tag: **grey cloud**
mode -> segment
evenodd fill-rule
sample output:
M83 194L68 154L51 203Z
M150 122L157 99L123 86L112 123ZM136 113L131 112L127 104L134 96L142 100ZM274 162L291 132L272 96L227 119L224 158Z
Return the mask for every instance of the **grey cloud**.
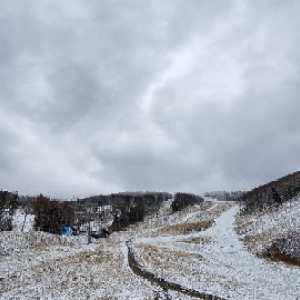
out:
M43 114L40 116L39 121L43 122L43 119L50 119L51 124L55 124L55 126L59 131L66 126L68 127L74 123L79 122L89 112L96 107L99 100L103 103L108 100L101 90L101 85L99 86L90 70L77 64L72 64L56 69L48 78L48 82L51 88L53 100L49 104L47 107L43 107Z
M298 169L299 129L299 83L299 20L297 13L299 4L279 1L186 1L92 1L87 2L75 1L29 1L24 4L4 0L0 5L0 77L0 97L2 121L0 131L1 153L0 163L7 176L1 176L4 185L24 191L39 191L61 196L78 194L83 195L122 190L159 190L203 192L209 189L246 189ZM5 133L6 128L18 128L17 132ZM145 99L151 102L148 109L144 108Z
M182 144L188 156L190 147L198 150L204 161L199 163L198 167L202 167L202 181L207 183L206 187L213 186L204 178L212 178L215 171L220 174L219 187L224 187L228 189L248 189L265 181L273 179L298 169L298 158L294 155L299 146L296 136L299 132L299 124L296 115L299 110L298 89L295 83L296 75L292 70L288 56L283 56L285 52L285 46L270 52L272 46L280 45L280 41L265 38L261 44L253 45L252 50L244 49L244 53L239 54L240 64L243 68L245 86L242 92L230 105L220 99L216 102L214 89L204 98L197 96L197 90L201 90L201 73L196 69L185 77L175 80L156 93L157 100L154 115L157 121L169 136ZM237 36L236 44L224 49L226 51L235 50L238 44L242 45L250 37ZM286 42L293 38L293 32L288 37L282 36ZM190 172L196 174L195 178L201 178L191 167ZM220 49L224 39L218 41ZM230 42L234 41L229 33ZM270 31L270 24L265 24ZM198 78L199 85L194 78ZM257 28L255 23L252 28ZM256 34L255 29L251 34ZM286 70L287 65L291 70ZM282 61L278 62L278 56ZM205 68L206 72L211 70Z
M0 132L0 138L1 142L0 147L0 159L1 171L0 171L3 177L5 177L7 173L12 171L15 172L16 170L15 162L13 157L12 156L12 152L14 148L17 143L17 140L13 132L10 131L8 127L7 129L4 124L2 124Z

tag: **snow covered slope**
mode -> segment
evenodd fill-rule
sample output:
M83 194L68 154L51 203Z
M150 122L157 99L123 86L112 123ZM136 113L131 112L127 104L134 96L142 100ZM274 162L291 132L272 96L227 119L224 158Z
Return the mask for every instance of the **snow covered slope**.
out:
M261 260L249 252L240 240L234 228L234 219L239 210L237 205L224 213L217 220L215 226L201 232L186 236L180 236L139 239L135 240L135 253L144 268L169 281L180 283L189 288L201 291L228 299L264 299L298 299L300 295L300 269L292 268L287 266L272 264ZM193 247L188 247L184 240L191 240L191 236L195 242Z
M261 213L241 215L237 217L236 226L237 231L241 236L245 243L254 254L259 254L271 246L273 241L277 239L286 237L289 232L300 232L300 199L297 198L292 201L284 203L278 209L274 209Z
M237 204L223 202L209 202L172 214L166 206L160 213L148 217L145 222L132 226L126 231L113 233L108 240L94 240L92 244L87 245L87 236L61 237L39 232L0 232L0 245L5 255L0 256L0 300L11 299L139 299L180 299L185 300L202 298L198 295L207 295L206 299L259 299L263 300L270 299L300 299L300 269L267 262L250 253L235 230L235 217L240 210ZM144 276L132 268L132 253L139 270L145 271ZM206 221L207 227L200 228L193 224L202 224ZM160 285L153 278L158 279L165 284Z

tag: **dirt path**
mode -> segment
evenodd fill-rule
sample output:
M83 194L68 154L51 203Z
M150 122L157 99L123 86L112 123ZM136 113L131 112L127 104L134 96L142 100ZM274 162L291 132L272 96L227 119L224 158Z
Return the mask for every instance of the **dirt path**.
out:
M188 289L176 283L169 282L162 278L159 278L150 272L145 270L141 268L138 262L135 258L130 246L129 241L127 241L126 244L128 248L128 262L129 266L134 273L138 276L143 278L159 286L164 290L171 290L193 297L205 300L226 300L225 298L221 298L210 294L201 293L201 292L190 289Z

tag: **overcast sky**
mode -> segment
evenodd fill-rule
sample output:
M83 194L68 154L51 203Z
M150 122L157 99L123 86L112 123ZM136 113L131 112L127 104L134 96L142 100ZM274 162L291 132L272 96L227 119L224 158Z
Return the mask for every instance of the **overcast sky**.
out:
M30 0L26 1L0 0L0 188L31 195L41 193L55 197L79 197L123 191L157 191L202 193L215 190L246 190L298 170L300 158L300 50L300 1L223 0L88 0Z

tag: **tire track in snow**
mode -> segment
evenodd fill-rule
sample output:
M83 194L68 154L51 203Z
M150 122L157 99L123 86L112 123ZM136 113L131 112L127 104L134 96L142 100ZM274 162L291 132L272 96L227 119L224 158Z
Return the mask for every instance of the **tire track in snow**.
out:
M136 275L145 279L160 286L163 290L171 290L193 297L205 300L226 300L225 298L221 298L210 294L202 293L198 291L191 289L186 288L180 285L180 284L169 282L166 280L162 278L157 277L152 273L148 271L141 268L137 260L136 260L132 251L129 244L129 240L126 243L128 250L128 264L131 269Z

